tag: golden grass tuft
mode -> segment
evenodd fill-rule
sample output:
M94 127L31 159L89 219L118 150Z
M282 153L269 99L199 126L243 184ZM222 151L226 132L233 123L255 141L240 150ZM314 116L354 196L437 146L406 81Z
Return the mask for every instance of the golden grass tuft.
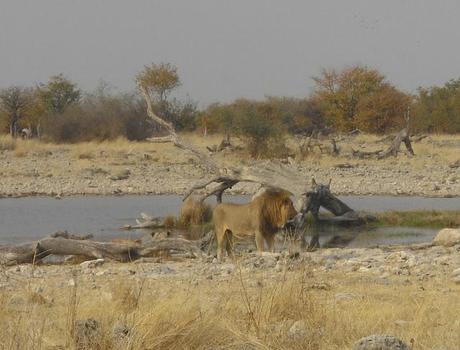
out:
M177 218L175 216L169 215L171 216L166 216L164 220L164 225L166 229L170 229L176 227L177 225Z
M179 223L182 227L187 227L191 225L198 225L210 221L212 217L212 210L210 205L205 202L201 202L197 201L191 196L184 201L180 210Z
M112 276L92 282L82 276L78 285L61 287L62 281L47 280L47 290L53 297L53 304L10 302L13 294L18 301L22 292L20 288L15 290L1 289L0 297L0 347L7 349L35 349L57 347L71 348L74 336L69 328L78 320L93 318L101 324L101 331L92 346L101 350L112 349L296 349L329 350L350 349L359 338L373 334L391 334L408 342L414 338L417 350L446 349L458 349L460 320L458 313L460 305L460 294L447 279L421 283L409 282L397 277L384 284L377 278L330 272L317 274L307 268L274 275L262 270L247 273L237 265L236 270L228 280L216 281L203 279L198 282L187 277L180 279L175 277L155 279ZM113 336L114 327L121 324L128 329L123 340Z
M9 135L0 135L0 151L11 151L15 149L16 147L16 140Z

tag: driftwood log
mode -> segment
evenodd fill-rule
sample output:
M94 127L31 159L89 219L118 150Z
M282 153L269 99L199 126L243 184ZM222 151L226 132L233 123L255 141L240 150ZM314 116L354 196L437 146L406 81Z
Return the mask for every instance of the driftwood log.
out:
M201 256L202 253L199 247L204 242L198 241L191 241L180 238L169 238L154 240L144 243L132 242L120 243L91 241L72 235L68 235L56 234L38 241L9 246L0 246L0 264L5 265L12 265L24 263L35 263L50 255L66 256L71 255L81 256L90 259L95 259L104 258L116 261L123 262L133 261L143 257L150 257L161 251L188 253L196 257Z
M144 213L140 213L141 218L140 219L136 219L136 224L134 225L125 225L120 228L122 229L128 230L135 229L153 229L164 228L165 226L165 219L161 217L153 217Z

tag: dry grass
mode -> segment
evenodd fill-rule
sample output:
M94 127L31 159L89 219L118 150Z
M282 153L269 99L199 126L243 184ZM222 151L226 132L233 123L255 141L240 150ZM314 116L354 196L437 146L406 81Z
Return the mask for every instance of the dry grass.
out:
M13 139L7 135L0 136L0 150L14 151L14 156L23 157L28 155L41 156L54 152L61 151L70 152L70 157L75 159L95 159L99 157L125 158L135 154L144 154L146 158L164 163L173 162L187 162L192 157L168 143L132 142L122 138L110 141L98 142L86 142L68 145L59 145L46 143L34 140ZM286 144L292 154L299 161L305 161L316 166L327 168L342 163L350 161L349 156L351 149L369 151L388 148L389 142L377 142L383 138L379 135L362 134L336 142L341 150L339 157L330 154L330 143L327 138L320 142L325 146L322 154L316 146L309 154L299 155L299 140L287 136ZM390 158L384 160L368 159L364 160L352 159L354 163L390 165L395 162L405 162L416 168L424 167L434 162L440 162L451 163L459 159L457 142L460 143L460 135L430 135L428 139L412 144L417 157L409 158L403 155L396 159ZM219 144L224 136L217 134L209 135L205 137L195 133L186 133L182 135L184 139L202 151L207 152L206 147ZM243 147L239 151L218 153L212 156L222 163L232 163L239 162L244 159L249 161L250 157L242 141L236 138L232 138L232 144Z
M456 289L445 289L451 282L441 280L422 284L396 279L388 283L380 283L377 279L333 273L319 276L308 270L299 270L267 278L267 272L261 271L248 275L238 267L231 278L222 281L202 280L198 282L194 278L140 279L133 277L100 279L95 283L82 276L75 277L76 284L68 285L65 279L41 281L44 285L43 297L47 302L38 302L26 297L27 290L0 290L0 349L68 349L73 342L73 326L77 319L95 318L102 326L92 341L91 349L301 349L329 350L349 349L356 340L369 334L393 334L407 342L414 339L417 350L440 349L458 349L460 320L460 295ZM121 324L127 327L126 337L116 340L112 334L114 327ZM296 321L299 331L291 330ZM338 292L345 296L340 299Z
M0 151L10 151L15 149L16 147L16 140L9 135L0 135Z
M211 207L208 203L201 201L197 201L191 196L186 199L181 207L178 225L183 227L187 227L191 225L199 225L206 222L210 222L212 215L212 211Z

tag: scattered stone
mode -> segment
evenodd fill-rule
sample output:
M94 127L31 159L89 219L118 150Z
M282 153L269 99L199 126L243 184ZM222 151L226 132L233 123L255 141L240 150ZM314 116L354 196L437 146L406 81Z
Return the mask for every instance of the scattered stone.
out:
M397 320L393 322L395 323L394 324L398 326L403 327L407 326L413 323L413 321L401 320Z
M84 269L88 269L95 268L101 266L105 263L105 260L103 259L96 259L94 260L89 260L81 263L80 266Z
M160 265L158 273L159 272L161 274L174 274L176 271L172 268L168 266L161 266Z
M460 243L460 229L445 228L438 232L438 233L433 240L433 244L440 245L448 247L453 246Z
M450 168L460 168L460 159L454 162L449 165Z
M288 333L290 337L298 339L307 337L309 332L304 321L300 320L299 320L295 322L294 322L292 326L289 329Z
M455 269L452 273L452 276L455 277L460 276L460 268Z
M123 324L115 324L112 331L113 335L114 338L116 342L121 342L126 341L126 339L130 336L132 331L131 328Z
M338 292L340 293L336 293L335 296L336 301L351 300L359 298L359 296L353 293L347 292Z
M384 335L370 335L372 336L365 337L361 339L354 345L353 350L410 350L409 346L400 340L392 336Z
M355 166L349 163L339 163L341 164L336 164L335 167L337 169L350 169L355 167Z
M129 169L122 169L124 170L117 171L109 178L114 181L115 181L128 179L131 173Z
M99 322L91 318L84 320L77 320L75 323L74 335L75 347L78 350L97 349L99 345L101 338L101 328Z

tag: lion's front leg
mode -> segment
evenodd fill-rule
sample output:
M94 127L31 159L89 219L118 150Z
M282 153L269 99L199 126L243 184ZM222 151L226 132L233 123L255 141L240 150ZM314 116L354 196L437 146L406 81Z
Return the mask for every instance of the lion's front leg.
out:
M255 239L256 245L258 252L263 252L265 247L264 246L264 242L265 240L263 234L259 231L257 231L255 235Z
M227 230L226 233L226 248L228 256L232 259L236 258L235 257L234 252L234 244L233 235L231 231Z
M226 241L225 232L221 232L224 230L216 230L217 251L217 260L220 262L222 262L225 246Z
M269 252L273 253L274 251L275 239L275 235L273 234L269 234L267 235L266 235L265 239L267 243L268 249Z

